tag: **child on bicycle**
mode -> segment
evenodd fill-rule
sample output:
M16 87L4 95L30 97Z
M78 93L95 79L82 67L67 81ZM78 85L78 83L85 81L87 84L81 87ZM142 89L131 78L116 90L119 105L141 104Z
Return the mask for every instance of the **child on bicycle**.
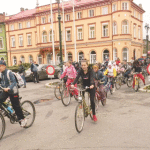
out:
M66 76L67 76L67 80L66 85L67 89L69 87L76 77L77 73L74 67L75 66L73 66L71 61L68 61L66 64L67 67L61 76L60 79L62 79ZM74 92L76 96L78 96L78 92L76 88L74 91ZM77 87L77 84L74 86Z
M81 69L80 69L78 74L75 80L72 84L71 86L73 89L75 84L76 84L80 77L81 77L83 82L83 86L84 88L88 86L89 87L91 88L86 91L90 93L90 98L91 106L93 115L93 119L96 123L97 119L95 109L95 104L94 100L95 94L95 87L93 70L88 66L88 64L87 60L82 60L81 63Z
M6 100L9 96L10 98L10 100L12 104L13 109L15 110L15 114L16 114L19 121L21 127L25 127L25 126L27 123L27 119L25 119L25 118L22 111L19 100L19 96L18 91L17 82L15 78L15 77L12 72L7 70L6 67L6 63L4 61L0 61L0 65L1 79L1 86L3 89L5 93L6 91L5 95L6 97L2 101ZM9 75L10 81L8 78ZM1 94L3 94L2 92Z

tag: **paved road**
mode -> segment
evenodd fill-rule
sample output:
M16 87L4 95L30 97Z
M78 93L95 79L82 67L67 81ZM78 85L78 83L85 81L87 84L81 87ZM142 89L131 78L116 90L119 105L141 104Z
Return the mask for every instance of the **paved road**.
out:
M23 129L17 124L12 125L7 118L6 121L6 130L5 134L3 138L0 142L0 150L66 150L138 150L149 150L150 148L150 93L136 93L125 85L118 91L112 95L108 95L107 104L104 108L101 104L97 113L98 119L97 123L91 122L90 117L86 119L83 132L79 134L75 131L74 118L75 108L77 103L73 98L71 103L69 107L64 107L61 102L54 98L53 89L45 88L44 84L48 81L41 81L40 84L28 83L27 85L27 89L21 89L19 94L23 96L23 100L29 99L33 102L40 99L53 99L50 101L38 104L35 104L36 110L36 119L34 124L31 128L27 129Z

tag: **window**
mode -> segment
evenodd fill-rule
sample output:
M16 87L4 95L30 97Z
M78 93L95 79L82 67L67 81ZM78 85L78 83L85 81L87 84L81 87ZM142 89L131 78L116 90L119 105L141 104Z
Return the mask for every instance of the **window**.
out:
M123 2L122 5L122 10L128 10L128 3L127 2Z
M104 15L108 14L108 7L103 7L102 10L102 15Z
M104 50L103 55L103 61L106 61L106 59L109 59L109 51L108 50Z
M82 59L84 59L84 53L83 52L79 52L78 55L78 62L81 62Z
M94 15L94 10L89 10L89 17L93 17Z
M3 49L3 39L4 38L0 37L0 49Z
M32 45L31 42L31 34L27 34L27 41L28 45Z
M30 28L30 22L27 22L27 28Z
M113 25L113 35L116 35L117 33L117 24L114 20Z
M51 64L52 62L51 54L47 54L47 64Z
M52 42L52 29L49 33L49 42ZM54 39L54 30L53 32L53 41Z
M48 17L48 22L51 23L51 16Z
M0 33L2 33L2 26L0 26Z
M43 43L47 43L47 32L45 30L42 34L42 41Z
M128 21L126 20L124 20L122 24L122 34L128 34L129 33L128 28Z
M23 36L21 35L19 35L19 46L23 46Z
M102 31L103 29L103 37L108 37L108 24L103 24L102 29L103 27Z
M141 39L141 28L139 26L138 31L138 38Z
M112 12L118 11L117 10L117 6L118 5L114 4L112 6Z
M113 61L116 61L117 59L117 49L114 48L113 51Z
M93 51L90 53L90 64L95 64L96 62L96 53L97 52Z
M31 55L29 55L29 63L32 63L33 61L33 56Z
M71 41L71 30L69 29L67 29L66 34L66 41Z
M38 55L38 64L42 64L42 55Z
M141 17L140 12L138 15L138 18L140 21Z
M67 14L66 17L66 21L70 21L70 14Z
M44 17L41 18L41 23L44 24L46 23L46 18Z
M12 37L11 38L12 47L15 47L15 37L14 36Z
M135 18L136 16L136 11L134 10L133 12L135 13L133 14Z
M134 38L136 38L136 25L134 25L134 30L133 28L134 34Z
M14 25L11 25L11 30L14 30Z
M77 34L78 40L82 40L83 38L82 31L82 27L78 27L80 28L77 28Z
M60 55L61 54L57 53L56 58L56 63L57 65L60 64Z
M69 60L72 61L72 53L70 51L68 54L67 52L67 56L68 62Z
M90 27L89 25L89 38L95 38L95 25L91 25Z
M18 26L19 29L22 29L22 23L19 23Z
M123 61L128 61L128 50L129 49L125 48L123 50L123 54L122 52L123 56Z
M22 63L25 63L25 58L26 57L22 56L21 55L20 60Z
M13 65L17 65L17 59L15 55L13 58Z
M77 12L77 19L81 19L82 17L82 12Z

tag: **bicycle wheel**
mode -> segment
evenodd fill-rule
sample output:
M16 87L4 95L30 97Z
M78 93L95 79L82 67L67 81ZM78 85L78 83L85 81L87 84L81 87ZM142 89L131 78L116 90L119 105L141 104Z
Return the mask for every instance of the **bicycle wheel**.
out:
M127 85L128 87L132 87L133 83L133 78L131 76L127 81Z
M64 106L68 106L69 105L71 100L71 96L69 91L66 87L62 92L61 95L61 99Z
M120 78L117 78L116 81L115 86L118 91L121 87L122 81Z
M83 103L79 103L76 108L75 113L75 126L78 133L80 133L83 129L85 119L84 110Z
M1 140L5 132L5 128L6 126L4 118L2 114L0 112L0 140Z
M32 126L34 122L36 114L35 108L33 103L29 101L24 101L21 105L24 116L27 120L27 123L25 127L23 128L28 128Z
M56 86L54 90L55 97L59 100L61 100L61 92L62 86L63 85L60 84L56 85Z
M95 103L95 110L98 111L99 103L99 101L97 95L96 95L94 99Z
M110 84L110 93L113 94L112 84L111 86Z
M139 81L135 81L138 82L135 86L134 88L135 92L138 92L139 86Z

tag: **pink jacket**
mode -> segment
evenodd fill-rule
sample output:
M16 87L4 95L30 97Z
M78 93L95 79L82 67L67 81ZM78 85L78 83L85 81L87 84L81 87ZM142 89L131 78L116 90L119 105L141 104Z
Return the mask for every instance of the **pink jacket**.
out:
M67 67L61 76L61 79L65 77L67 74L68 78L72 79L76 78L77 73L73 65L69 66L71 67Z

